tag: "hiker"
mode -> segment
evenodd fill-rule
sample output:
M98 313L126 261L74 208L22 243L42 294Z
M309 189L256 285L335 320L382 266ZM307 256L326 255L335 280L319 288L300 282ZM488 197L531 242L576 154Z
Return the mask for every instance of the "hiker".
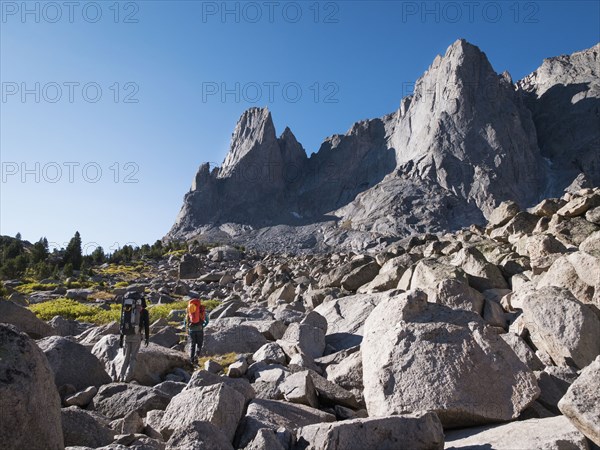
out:
M189 334L191 350L190 359L192 365L196 365L196 354L200 354L202 348L204 335L204 328L208 323L209 319L206 313L206 309L199 299L193 298L189 300L186 312L185 323L185 329Z
M118 380L122 382L128 382L132 379L138 352L141 346L142 332L145 334L145 346L148 346L149 340L149 315L146 309L146 302L144 298L140 293L134 292L127 292L123 298L120 325L120 346L123 350L124 355L124 359Z

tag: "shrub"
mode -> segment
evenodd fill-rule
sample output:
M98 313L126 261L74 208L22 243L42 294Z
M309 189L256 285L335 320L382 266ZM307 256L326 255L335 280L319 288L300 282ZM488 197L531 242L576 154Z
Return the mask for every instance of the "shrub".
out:
M63 273L64 277L72 277L73 275L73 271L74 269L72 263L68 262L70 263L65 264L64 268L63 269Z
M86 281L71 281L67 283L66 282L66 287L70 289L75 289L86 288L91 286L91 283Z
M214 309L221 303L219 300L212 299L210 300L202 300L202 304L205 306L208 311L212 311Z
M14 288L16 291L22 294L30 294L35 291L50 291L55 289L59 285L55 283L51 283L45 284L34 282L30 282L28 283L22 284Z
M161 318L167 319L168 316L171 310L182 310L186 309L187 305L187 301L179 301L168 304L153 305L149 305L148 310L150 317L150 321L153 322Z
M30 265L26 272L27 274L32 276L40 280L47 278L51 276L53 271L53 267L45 261L41 261L34 264Z
M106 275L104 276L112 275L117 276L123 280L121 281L132 281L139 277L143 272L146 268L145 262L139 262L135 264L110 264L106 267L102 268L96 268L96 272L101 275Z
M104 291L96 291L89 296L90 297L97 300L102 300L109 301L113 300L115 296L112 294L108 292Z
M160 318L167 318L171 310L186 310L188 301L183 301L179 301L168 304L152 305L148 307L151 323ZM221 303L217 300L203 300L202 303L206 308L209 312Z
M76 301L64 298L44 302L29 306L29 309L33 312L42 320L49 320L58 315L67 319L71 319L98 324L108 323L112 321L119 321L121 305L117 304L110 305L110 310L105 310L95 305L80 303Z
M40 303L29 306L29 309L37 315L41 320L49 320L58 315L67 319L71 319L98 324L103 324L120 320L121 304L111 304L109 310L105 310L96 305L77 302L77 301L64 298L54 300ZM166 318L171 310L186 309L187 305L187 301L182 301L169 304L161 305L151 305L147 308L152 322L161 318ZM209 311L220 303L216 300L203 301Z
M98 308L99 309L98 313L94 316L93 323L103 324L115 321L117 322L120 320L121 310L121 304L110 304L110 310L105 310Z
M177 256L181 256L187 252L186 250L173 250L168 252L163 256L168 257L173 255Z

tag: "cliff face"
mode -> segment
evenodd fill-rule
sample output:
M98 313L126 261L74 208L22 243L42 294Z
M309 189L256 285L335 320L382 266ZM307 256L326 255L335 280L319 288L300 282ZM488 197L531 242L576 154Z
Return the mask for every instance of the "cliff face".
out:
M540 181L535 175L539 173L541 161L536 141L535 129L530 116L507 76L498 76L484 54L474 46L461 39L451 46L443 57L438 57L416 85L415 93L404 113L399 111L391 145L396 149L399 164L414 162L413 173L418 177L428 176L443 188L470 202L474 202L486 215L502 199L511 198L522 204L530 203L537 198Z
M278 138L268 109L251 108L242 115L233 133L230 149L221 167L211 170L207 164L200 167L175 224L166 238L183 239L229 240L260 247L264 244L280 250L296 246L317 250L339 247L365 246L369 240L408 235L417 232L453 230L474 223L482 223L494 207L504 200L514 200L523 207L531 206L542 196L557 195L576 178L597 185L600 181L600 137L598 47L574 54L546 60L537 71L514 85L508 73L497 74L483 52L465 40L457 40L442 56L438 56L416 84L413 95L402 99L399 110L382 118L356 122L346 134L328 137L317 152L309 157L288 127Z
M591 48L571 54L545 59L540 68L516 84L533 116L541 154L550 162L549 181L544 192L548 196L556 196L576 177L582 174L588 185L600 185L600 43Z
M413 96L404 99L399 110L388 118L388 148L394 150L397 165L394 173L389 175L378 188L366 191L341 211L343 218L363 230L373 229L386 234L399 230L403 235L415 231L442 231L481 222L501 200L512 199L524 206L536 201L543 183L542 170L543 164L536 142L535 128L529 113L507 75L496 74L486 57L478 48L460 39L450 47L444 56L438 56L428 70L416 83Z

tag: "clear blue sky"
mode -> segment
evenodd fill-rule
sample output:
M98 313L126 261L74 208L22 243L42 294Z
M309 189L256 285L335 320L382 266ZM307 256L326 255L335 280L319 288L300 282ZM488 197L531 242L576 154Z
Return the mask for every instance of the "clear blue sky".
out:
M468 2L228 2L225 10L223 2L169 1L109 2L75 2L72 9L61 2L2 2L0 74L2 84L0 145L3 176L0 186L0 234L15 235L34 241L43 236L62 246L78 229L89 251L98 243L108 250L115 245L151 243L164 235L173 223L198 166L204 161L223 162L235 123L246 107L269 106L278 134L288 125L310 155L329 134L345 133L355 121L396 111L401 98L436 57L461 36L482 48L498 72L508 70L516 80L536 69L544 58L588 48L600 41L600 13L598 1ZM222 87L234 91L239 82L239 100L231 93L221 98Z

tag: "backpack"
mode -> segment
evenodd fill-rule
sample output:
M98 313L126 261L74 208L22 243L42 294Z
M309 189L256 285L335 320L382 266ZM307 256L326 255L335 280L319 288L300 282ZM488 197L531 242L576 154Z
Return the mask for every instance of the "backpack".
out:
M197 325L203 323L205 319L206 310L204 305L202 305L199 299L193 299L188 302L187 310L188 320L190 325Z
M122 306L120 325L120 333L124 335L134 335L136 332L136 327L140 321L140 315L138 312L136 307L139 300L134 299L133 296L126 296L123 301Z

